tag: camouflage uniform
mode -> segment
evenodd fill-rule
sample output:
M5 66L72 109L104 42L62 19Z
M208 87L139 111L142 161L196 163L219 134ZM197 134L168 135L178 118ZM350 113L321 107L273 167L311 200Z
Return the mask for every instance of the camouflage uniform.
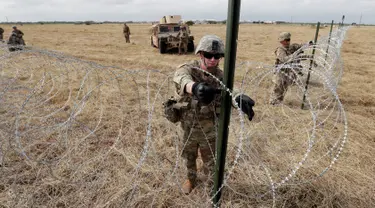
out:
M180 121L182 129L184 130L183 141L184 145L182 155L186 160L187 173L188 179L183 186L183 191L188 194L194 186L197 176L196 177L197 167L196 161L199 149L204 164L203 171L206 174L213 173L214 169L214 161L217 135L216 134L217 122L214 120L219 116L221 101L221 92L218 80L222 80L223 76L223 72L218 66L208 69L214 78L203 70L198 70L205 64L203 58L198 61L193 61L179 66L175 73L173 80L176 88L177 100L177 104L185 103L183 108L180 108L178 115L181 119L176 119L172 122ZM196 49L196 54L203 52L218 55L224 57L224 45L218 36L210 35L205 35L201 40ZM251 120L254 114L251 107L255 104L250 97L243 95L241 100L238 96L241 95L238 90L233 89L232 94L235 99L232 102L233 107L236 104L240 105L243 112L247 114ZM200 85L206 83L210 90L207 96L212 96L213 100L206 104L193 93L200 93L195 91L194 84ZM185 88L188 83L194 83L192 89L192 94L187 93ZM246 110L244 106L251 106Z
M196 160L198 156L198 150L200 151L202 159L204 163L203 172L206 174L213 173L217 134L216 136L216 123L215 119L219 116L221 101L221 92L218 80L222 80L223 76L223 71L217 66L208 68L209 74L201 67L207 68L206 59L210 59L214 58L217 60L224 56L224 44L218 36L212 35L205 35L200 41L196 49L195 54L199 54L201 58L199 61L192 61L179 66L175 73L173 79L176 89L177 98L170 99L164 103L164 112L167 119L174 123L181 121L181 126L184 131L183 140L183 150L182 155L186 160L187 174L188 178L182 187L183 192L187 194L195 187L197 167ZM232 101L232 105L239 105L242 111L252 120L254 113L252 107L255 103L249 96L240 94L237 89L233 89L232 94L235 99ZM186 92L187 85L191 86L191 93Z
M182 52L182 48L184 51L184 53L187 53L188 39L189 36L187 30L186 32L186 28L182 26L178 34L177 33L177 37L180 37L179 41L179 45L178 50L179 48L179 54L183 53Z
M126 40L126 43L130 43L130 28L125 24L124 23L123 33Z
M23 38L24 33L20 30L19 30L14 26L13 25L13 30L10 36L9 35L8 45L9 51L11 51L22 50L24 45L25 45L25 42Z
M188 103L187 108L181 112L181 126L184 131L183 141L184 147L182 154L186 161L186 166L188 170L188 179L194 183L196 179L196 173L197 169L196 165L196 161L198 154L198 148L199 148L204 165L204 170L213 171L215 150L216 133L215 126L215 119L219 112L221 101L220 102L221 97L218 93L213 101L208 105L204 105L197 100L191 95L186 93L184 90L186 84L190 82L204 82L216 88L220 87L219 83L211 76L195 68L200 68L201 62L199 61L193 61L186 64L181 65L177 70L173 79L176 86L176 91L179 96L179 102L183 102ZM219 79L223 79L223 73L221 69L215 68L211 74Z
M302 75L302 66L300 63L302 56L293 53L301 48L304 44L292 44L286 47L282 45L276 48L275 52L276 58L275 67L280 67L281 64L284 67L277 71L273 79L274 85L272 93L270 100L270 104L278 104L282 102L288 87L294 83L297 77L297 74ZM279 41L282 41L291 37L290 33L284 32L279 35Z
M9 41L12 43L10 44L21 45L25 45L25 40L23 39L23 35L24 35L22 31L16 28L18 27L14 26L13 25L13 30L11 36L10 34Z
M16 38L17 40L16 39L17 44L21 45L25 45L25 42L23 38L24 33L20 30L16 28L17 29L14 29L12 33L15 33L16 34Z
M4 29L0 27L0 41L3 41L3 37Z

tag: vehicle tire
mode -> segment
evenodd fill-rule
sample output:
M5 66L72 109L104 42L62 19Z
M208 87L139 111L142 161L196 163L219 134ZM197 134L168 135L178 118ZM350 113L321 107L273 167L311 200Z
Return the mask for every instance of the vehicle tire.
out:
M194 41L193 40L189 40L187 48L188 52L194 52Z
M159 52L162 54L166 53L166 46L165 42L164 42L160 40L159 41Z

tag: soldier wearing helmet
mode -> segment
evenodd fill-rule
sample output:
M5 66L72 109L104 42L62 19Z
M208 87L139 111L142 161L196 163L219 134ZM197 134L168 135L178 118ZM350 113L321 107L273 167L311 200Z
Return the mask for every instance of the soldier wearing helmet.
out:
M198 156L198 150L200 151L203 164L202 172L206 175L213 174L214 165L216 134L215 121L220 112L221 96L220 83L216 80L222 80L223 76L223 72L218 66L220 61L224 56L224 45L221 39L215 35L207 35L202 37L195 51L200 60L195 60L178 66L173 78L176 89L177 98L176 101L178 106L186 106L183 108L178 108L177 114L181 118L171 122L181 122L181 126L184 132L183 139L184 148L181 155L186 159L187 175L187 179L182 186L182 191L186 194L190 193L195 186L197 181L197 165L196 160ZM254 112L252 108L255 103L249 96L239 93L236 89L232 91L235 98L232 104L238 104L249 120L253 120Z
M11 51L18 50L22 50L24 45L25 45L25 42L23 38L24 33L15 26L12 26L13 30L10 36L7 44L9 45L9 50Z
M17 37L22 39L23 40L22 38L24 34L24 33L15 26L12 26L13 30L12 33L18 34L17 35Z
M280 42L280 46L276 48L275 52L276 58L275 66L276 68L276 73L273 79L274 84L272 94L270 100L270 104L274 105L281 104L283 100L289 86L293 84L297 80L297 75L303 75L302 70L302 66L300 63L301 60L305 60L311 58L311 55L302 55L303 51L299 50L306 44L296 44L298 43L291 44L291 34L288 32L282 32L279 34L278 41ZM310 41L308 45L312 45L312 41Z
M182 53L182 49L184 52L184 54L187 54L187 50L189 34L188 33L185 26L181 25L180 28L180 29L176 37L179 38L179 44L178 48L179 52L178 52L180 56Z

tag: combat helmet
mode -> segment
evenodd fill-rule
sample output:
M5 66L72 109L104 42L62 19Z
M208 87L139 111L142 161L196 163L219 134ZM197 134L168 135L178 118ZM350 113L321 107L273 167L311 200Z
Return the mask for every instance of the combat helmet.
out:
M278 40L281 41L288 39L292 38L291 37L291 34L288 32L281 32L279 35L279 36Z
M195 54L197 54L202 51L212 53L221 54L224 58L224 53L225 53L224 49L224 45L222 41L218 36L214 35L206 35L201 38L199 43L197 47L196 48Z

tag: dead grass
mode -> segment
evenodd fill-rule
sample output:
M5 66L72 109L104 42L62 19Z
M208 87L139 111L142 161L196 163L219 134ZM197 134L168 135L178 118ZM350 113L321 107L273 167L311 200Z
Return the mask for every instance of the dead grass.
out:
M148 30L150 25L129 25L132 31L131 44L126 44L121 32L121 25L26 25L20 28L25 34L26 44L39 48L60 51L75 57L107 65L113 65L126 69L142 69L136 74L128 74L123 70L104 67L100 68L84 63L66 63L43 54L39 57L19 56L8 63L15 63L19 71L12 71L3 67L0 82L1 88L11 78L16 78L12 88L5 95L0 106L0 148L3 158L0 169L0 206L9 207L210 207L209 183L203 181L188 197L180 193L179 186L184 180L185 173L178 136L182 132L161 116L161 103L172 91L172 86L160 84L178 65L195 58L193 54L182 56L171 54L160 55L150 44ZM276 207L375 207L375 165L373 160L375 145L375 127L373 117L375 113L374 76L373 46L375 42L373 27L354 27L349 30L342 49L342 56L345 68L338 92L347 114L349 125L349 141L337 163L321 178L318 174L332 161L330 157L319 158L322 152L326 152L330 147L343 127L342 123L335 124L331 119L325 123L327 129L317 132L321 142L312 152L306 164L290 182L276 190ZM270 183L264 168L270 171L275 182L280 182L301 159L307 147L305 139L311 117L308 111L299 110L300 101L291 96L283 109L274 109L266 106L271 80L265 79L254 92L249 85L248 90L257 101L255 120L245 124L250 131L251 139L245 139L243 146L244 151L223 192L223 207L271 207L273 203L270 193ZM290 31L295 42L312 40L316 30L307 26L269 25L241 25L238 43L238 61L253 61L273 65L274 50L277 45L276 38L280 31ZM203 35L213 33L225 38L225 25L198 25L191 28L197 42ZM228 156L228 169L235 160L236 135L231 135ZM27 96L44 75L46 81L27 104L22 106ZM156 101L151 124L149 120L147 93ZM150 83L145 81L149 69L161 70L151 74ZM236 81L240 82L245 70L237 70ZM147 124L152 125L152 137L147 137ZM19 143L15 137L15 129L20 131ZM20 156L19 152L26 152L30 160ZM321 36L328 36L328 30L321 30ZM238 116L234 113L233 122L238 121ZM64 124L69 117L75 120ZM20 123L15 126L16 117ZM71 117L83 107L81 112ZM115 78L114 74L124 75ZM233 132L239 129L234 125ZM145 151L147 155L141 160Z

